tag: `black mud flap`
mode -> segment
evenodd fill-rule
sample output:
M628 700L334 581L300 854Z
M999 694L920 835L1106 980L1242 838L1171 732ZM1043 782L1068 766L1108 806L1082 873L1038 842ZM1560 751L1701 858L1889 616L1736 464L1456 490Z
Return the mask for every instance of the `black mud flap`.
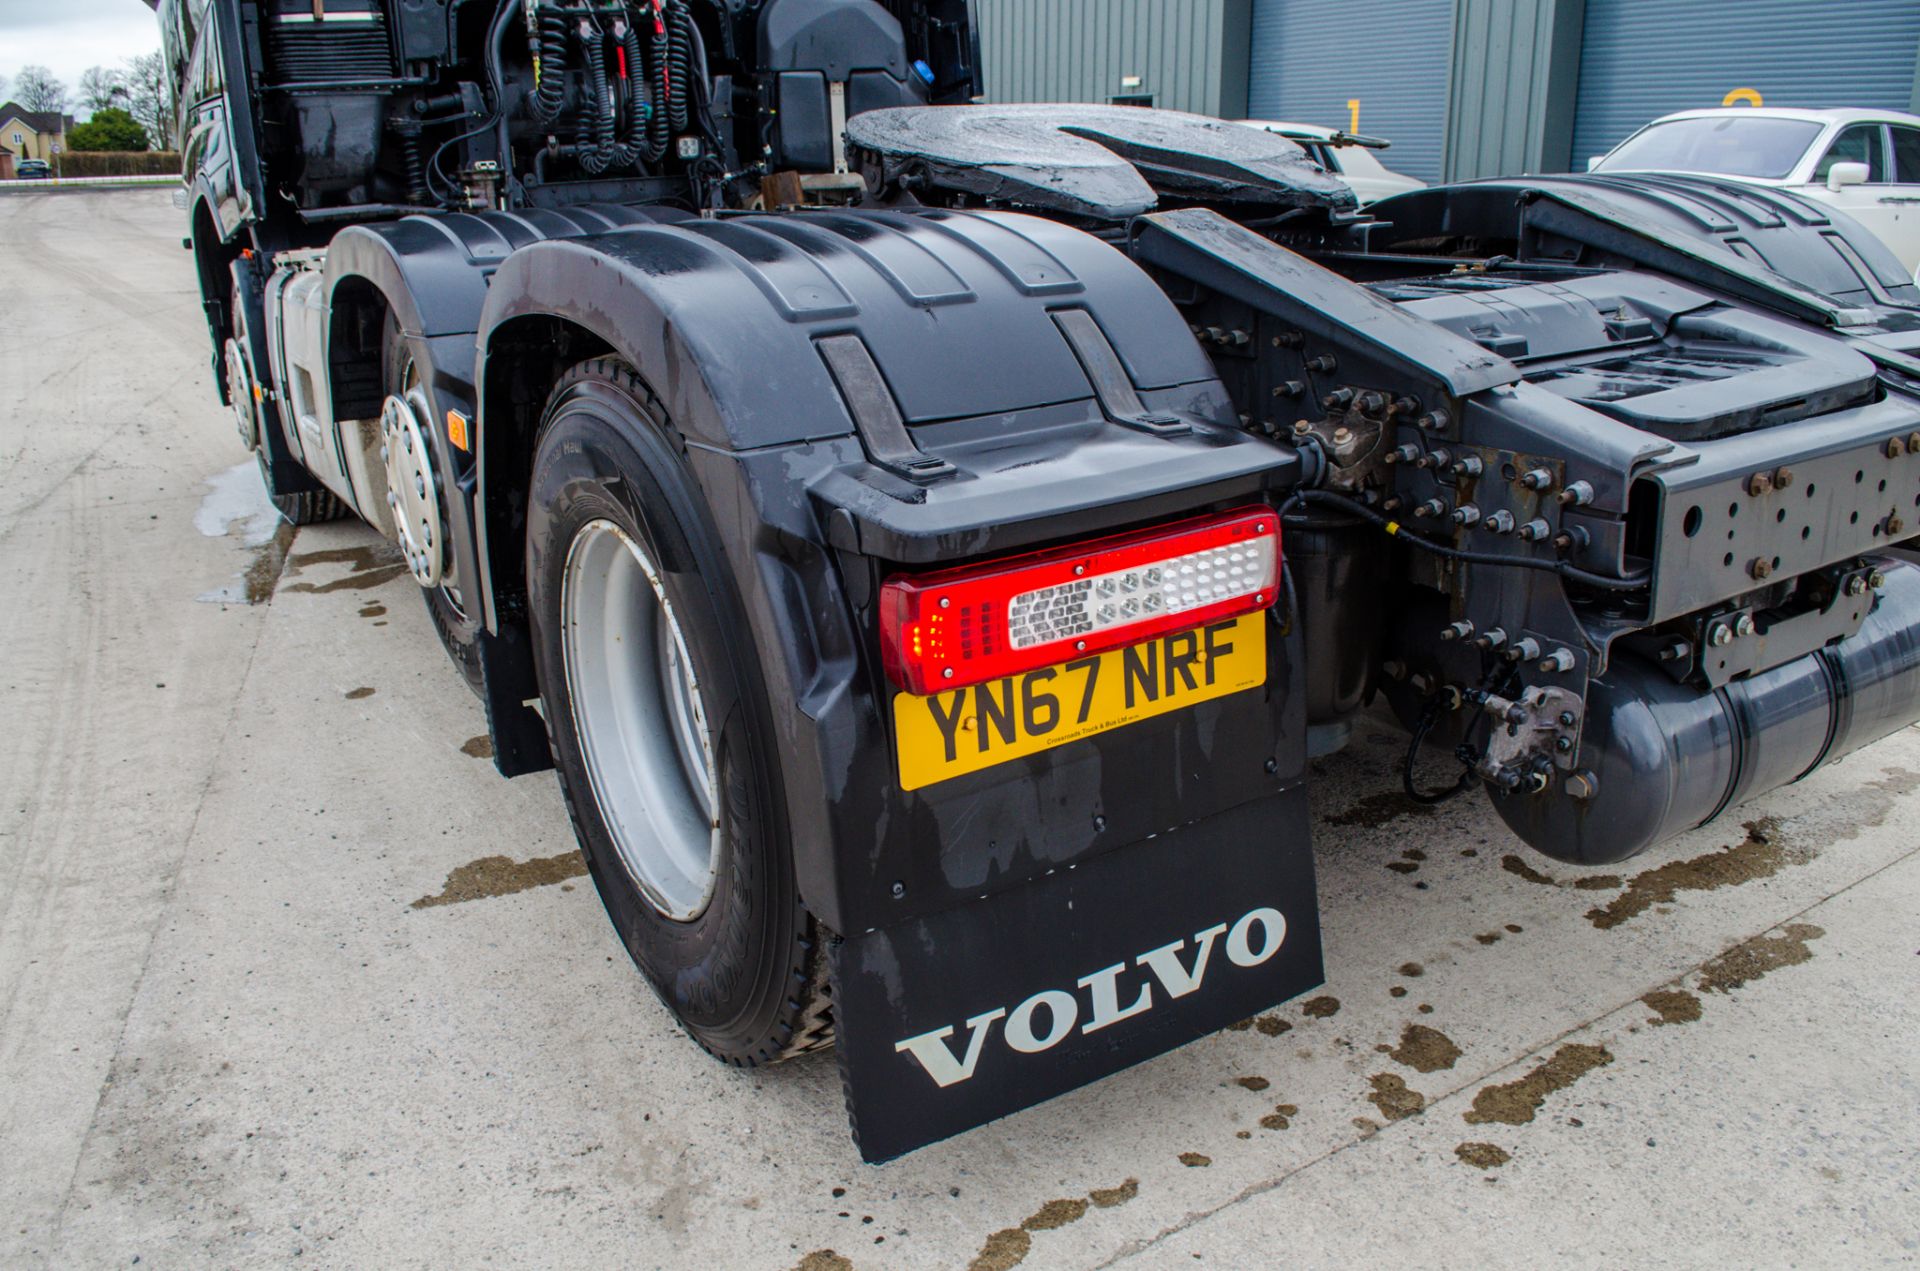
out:
M867 1162L883 1161L1054 1097L1230 1025L1321 984L1323 971L1305 789L1296 787L969 904L846 939L836 947L833 965L838 1051L855 1140Z

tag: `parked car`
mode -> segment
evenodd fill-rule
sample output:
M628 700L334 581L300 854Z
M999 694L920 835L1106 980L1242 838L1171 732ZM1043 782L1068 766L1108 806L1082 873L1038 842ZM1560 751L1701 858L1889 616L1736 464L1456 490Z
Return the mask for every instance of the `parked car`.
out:
M28 180L33 179L48 179L51 175L51 167L45 160L27 159L17 162L15 171L16 179Z
M1787 188L1848 213L1885 241L1906 268L1920 281L1920 116L1897 112L1856 109L1813 110L1733 107L1679 112L1653 121L1588 166L1594 172L1678 172L1717 175L1768 186Z
M1363 205L1397 194L1424 187L1425 182L1388 170L1374 153L1389 147L1389 142L1316 126L1274 121L1246 120L1246 124L1286 137L1300 145L1314 161L1346 183Z

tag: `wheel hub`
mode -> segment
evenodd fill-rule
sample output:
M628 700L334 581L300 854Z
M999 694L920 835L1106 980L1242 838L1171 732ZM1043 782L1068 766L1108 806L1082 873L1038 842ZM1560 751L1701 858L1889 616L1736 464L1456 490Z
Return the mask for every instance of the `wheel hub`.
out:
M610 521L594 520L581 529L570 546L562 585L561 617L568 700L595 801L627 874L653 907L670 919L688 922L704 912L714 893L720 840L716 808L716 770L701 690L681 627L655 567L642 545Z
M245 447L250 453L260 445L259 404L256 385L245 349L238 338L228 338L225 348L225 364L228 390L236 428Z
M446 576L446 548L439 487L423 422L431 416L423 396L416 387L404 395L388 395L381 411L382 455L388 487L387 502L393 517L397 540L413 576L422 587L440 587Z

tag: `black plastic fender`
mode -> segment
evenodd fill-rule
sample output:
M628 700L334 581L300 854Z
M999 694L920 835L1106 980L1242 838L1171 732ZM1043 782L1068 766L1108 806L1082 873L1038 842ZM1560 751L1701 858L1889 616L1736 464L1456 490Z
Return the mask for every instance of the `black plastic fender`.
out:
M517 628L525 442L540 400L516 369L515 352L566 327L630 362L658 394L711 509L767 668L802 896L832 930L864 931L1012 888L1059 867L1286 788L1301 779L1305 752L1280 635L1268 642L1276 670L1266 691L1241 693L909 793L899 791L872 605L875 582L902 562L949 563L1263 498L1293 479L1295 454L1244 432L1208 361L1170 301L1136 265L1102 241L1052 222L1011 214L824 212L681 222L526 247L495 272L480 330L482 415L477 486L488 628L502 634ZM1090 315L1125 384L1089 373L1059 322L1069 311ZM821 342L851 338L877 374L841 383ZM925 480L882 458L903 442L928 461ZM1093 383L1097 377L1139 411L1125 420Z

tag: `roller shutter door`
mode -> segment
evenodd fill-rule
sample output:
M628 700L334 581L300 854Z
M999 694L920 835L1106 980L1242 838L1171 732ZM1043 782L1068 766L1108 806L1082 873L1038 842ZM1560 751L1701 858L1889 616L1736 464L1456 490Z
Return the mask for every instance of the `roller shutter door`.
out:
M1358 7L1345 0L1255 0L1250 47L1249 112L1250 117L1345 129L1350 123L1349 100L1359 100L1359 131L1389 139L1394 145L1381 158L1389 168L1427 181L1439 179L1452 31L1452 0L1381 0Z
M1673 111L1721 106L1731 91L1750 87L1770 106L1843 107L1907 110L1911 104L1920 39L1920 3L1915 0L1847 0L1846 4L1781 0L1587 0L1572 154L1574 168L1583 170L1588 157L1606 152L1644 123Z

